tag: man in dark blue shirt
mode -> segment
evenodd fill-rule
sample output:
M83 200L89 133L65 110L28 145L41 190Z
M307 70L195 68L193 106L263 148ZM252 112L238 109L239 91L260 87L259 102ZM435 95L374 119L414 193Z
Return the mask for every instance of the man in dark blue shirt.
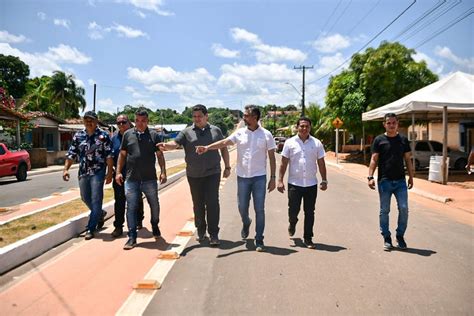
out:
M114 180L113 184L115 204L114 202L115 218L114 225L115 229L112 233L112 237L120 237L123 233L123 226L125 218L125 211L126 199L124 185L119 185ZM112 142L114 158L114 167L117 168L117 163L120 152L120 149L123 135L127 130L131 128L131 124L127 115L121 114L116 119L118 130L112 137ZM142 229L142 221L144 217L143 208L143 199L140 198L137 216L137 229ZM126 164L122 169L122 173L126 175ZM114 172L114 179L116 175Z
M92 239L96 230L102 214L103 191L104 179L107 184L112 181L113 173L113 158L111 142L110 138L107 132L101 130L97 127L98 119L96 113L92 111L85 112L83 120L85 128L74 135L72 142L67 154L63 174L63 180L68 181L70 177L68 170L72 164L74 159L78 159L80 164L78 174L80 191L82 200L89 208L91 212L85 237L86 240Z

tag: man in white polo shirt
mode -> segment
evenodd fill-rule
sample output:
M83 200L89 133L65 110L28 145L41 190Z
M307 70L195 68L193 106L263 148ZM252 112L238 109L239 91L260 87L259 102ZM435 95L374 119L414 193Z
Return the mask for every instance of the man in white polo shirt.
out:
M322 179L320 186L322 191L326 191L328 183L326 173L325 158L325 152L322 143L317 139L310 135L311 127L311 122L309 118L303 117L299 117L297 124L298 134L287 140L284 145L282 152L282 157L277 188L282 194L285 190L285 186L283 180L287 167L289 164L288 187L288 205L289 225L288 232L291 237L295 234L301 203L303 199L304 219L304 232L303 234L304 242L307 248L314 249L315 245L312 240L313 235L314 215L317 192L318 181L317 176L318 166Z
M238 178L238 207L242 219L243 225L241 236L244 240L248 237L251 220L249 216L249 208L250 198L252 194L254 207L256 215L256 229L255 244L257 252L264 251L264 240L265 214L264 208L265 200L266 172L267 154L269 159L271 175L267 187L269 193L276 188L275 174L276 170L275 154L274 154L276 146L274 139L271 133L259 125L260 111L258 107L254 105L246 105L244 115L244 121L247 126L238 130L225 139L206 146L196 146L196 152L200 154L207 152L209 150L216 150L233 144L237 144L237 166L236 170Z

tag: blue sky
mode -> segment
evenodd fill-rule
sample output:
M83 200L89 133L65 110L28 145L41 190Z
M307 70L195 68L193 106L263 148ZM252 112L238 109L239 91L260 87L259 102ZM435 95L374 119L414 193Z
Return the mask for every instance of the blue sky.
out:
M238 108L248 103L285 105L300 103L301 72L292 67L303 65L315 67L306 72L306 101L324 104L328 76L317 80L328 73L337 74L346 66L335 69L365 44L415 1L411 0L276 0L269 1L242 0L88 0L0 0L0 54L16 55L30 66L31 77L51 74L55 69L73 74L86 91L87 109L91 109L93 101L93 83L97 83L97 110L113 112L127 104L142 104L152 109L171 108L181 111L187 106L202 103L208 106ZM416 60L426 60L430 69L442 77L458 70L474 74L474 13L432 39L435 34L473 8L474 0L419 0L368 46L377 47L382 40L397 40L409 48L416 48ZM432 14L420 20L430 9Z

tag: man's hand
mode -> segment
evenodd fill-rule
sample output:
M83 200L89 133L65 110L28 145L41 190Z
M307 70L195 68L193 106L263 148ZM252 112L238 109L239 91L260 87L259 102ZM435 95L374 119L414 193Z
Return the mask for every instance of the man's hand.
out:
M229 177L231 173L231 169L230 167L226 167L223 172L223 176L224 178L228 178Z
M70 175L68 171L69 170L65 170L63 171L63 175L62 177L64 181L69 181L70 177Z
M156 146L160 151L166 151L166 147L164 142L159 142L161 143L157 143Z
M123 179L123 175L121 173L117 173L115 179L116 183L121 186L122 185L124 181Z
M106 176L105 182L106 184L110 184L112 182L113 178L113 174L112 172L108 172Z
M269 182L268 183L268 188L267 186L268 192L272 192L276 187L276 182L275 178L271 177Z
M166 173L162 172L160 175L160 184L163 184L167 182L167 177Z
M320 184L320 188L322 191L326 191L327 190L327 186L328 186L327 182L321 182Z
M413 182L413 177L409 177L408 182L408 189L409 189L413 188L414 180Z
M372 179L368 181L368 185L370 189L371 188L373 190L375 190L375 181L376 180Z
M283 181L278 180L280 181L278 181L277 189L279 192L284 193L285 189L285 185L284 185Z
M208 147L206 146L198 146L194 147L196 148L196 153L200 155L206 153L208 151Z

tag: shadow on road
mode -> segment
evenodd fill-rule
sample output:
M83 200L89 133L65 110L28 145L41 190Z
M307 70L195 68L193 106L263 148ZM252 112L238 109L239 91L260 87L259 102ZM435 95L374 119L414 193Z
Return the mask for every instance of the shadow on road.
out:
M344 250L348 249L347 248L340 246L323 244L321 243L315 243L316 247L315 250L318 250L332 252L338 252ZM302 239L300 238L292 238L295 244L291 247L296 247L307 248Z
M14 183L18 183L19 181L15 178L13 179L8 179L0 181L0 185L6 185ZM27 182L32 180L30 179L26 179L26 180L22 182Z
M428 257L432 255L437 253L437 252L432 250L424 249L408 248L404 250L400 249L399 249L395 247L395 248L392 249L392 251L397 251L406 253L415 254L422 256Z
M265 248L264 252L267 253L274 255L285 256L298 252L295 250L271 246L266 245ZM251 251L255 251L256 247L253 239L247 239L245 243L245 248L246 249L240 249L232 252L221 254L218 255L217 258L221 258L240 253L245 252ZM243 245L244 244L243 240L239 242L235 242L235 244L240 245L238 244Z

